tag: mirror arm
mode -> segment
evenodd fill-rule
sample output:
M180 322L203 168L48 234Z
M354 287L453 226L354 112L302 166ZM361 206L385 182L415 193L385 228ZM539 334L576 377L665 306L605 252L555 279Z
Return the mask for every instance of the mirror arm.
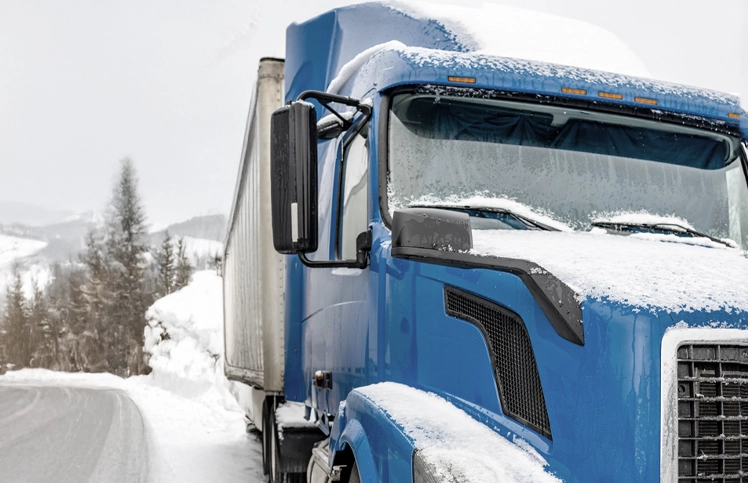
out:
M319 91L308 90L303 92L297 97L297 101L304 101L311 98L316 100L337 117L342 120L347 131L352 125L356 134L358 134L371 117L372 113L372 108L368 103L363 103L358 99L353 98L346 96L335 95ZM354 107L364 115L354 124L350 121L346 121L341 115L329 106L330 103L335 103L342 104Z
M357 249L356 260L313 261L308 259L304 253L299 253L298 257L305 266L312 268L343 268L364 269L368 267L369 263L369 255L372 245L372 231L368 230L359 234L356 241Z

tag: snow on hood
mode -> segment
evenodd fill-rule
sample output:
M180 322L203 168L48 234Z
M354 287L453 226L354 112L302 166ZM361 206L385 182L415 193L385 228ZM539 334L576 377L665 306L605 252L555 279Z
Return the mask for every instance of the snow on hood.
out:
M545 483L560 483L559 479L544 470L548 463L524 440L516 439L514 443L502 437L441 397L398 383L386 382L354 389L358 393L375 403L403 428L404 432L412 439L423 458L443 477L443 481L518 483L522 482Z
M485 54L555 63L642 77L651 77L642 60L620 39L612 33L600 27L573 19L499 4L485 3L474 6L439 4L410 0L406 2L394 2L390 5L406 14L418 19L434 19L443 25L461 43L472 51Z
M570 286L582 298L607 299L639 308L652 310L661 309L674 312L685 311L748 310L748 259L742 250L715 245L711 248L682 243L670 243L672 236L656 235L641 237L607 234L602 230L569 233L498 230L473 230L474 254L523 259L537 263Z

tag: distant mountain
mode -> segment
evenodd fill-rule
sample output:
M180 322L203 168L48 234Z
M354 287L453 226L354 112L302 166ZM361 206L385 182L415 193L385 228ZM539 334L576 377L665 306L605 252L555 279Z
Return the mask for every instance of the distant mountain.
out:
M163 240L164 236L167 231L173 237L189 237L197 239L213 240L221 242L224 240L226 227L226 216L219 214L194 217L186 221L170 225L166 229L157 231L150 234L152 244L157 245Z
M58 222L44 226L30 226L17 223L4 225L0 225L0 235L4 235L46 242L46 246L38 252L38 255L50 261L66 261L72 259L77 259L78 254L84 247L85 237L88 231L96 226L92 216L74 217L70 216L68 221Z
M7 201L0 200L0 224L20 224L32 226L41 226L61 222L75 214L72 211L58 210L51 209L26 203Z

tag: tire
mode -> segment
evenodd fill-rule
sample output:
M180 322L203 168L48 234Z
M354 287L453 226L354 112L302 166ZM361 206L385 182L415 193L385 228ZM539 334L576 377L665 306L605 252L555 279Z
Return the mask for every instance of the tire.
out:
M358 469L357 464L354 459L354 462L352 466L351 473L349 478L348 483L361 483L360 475Z

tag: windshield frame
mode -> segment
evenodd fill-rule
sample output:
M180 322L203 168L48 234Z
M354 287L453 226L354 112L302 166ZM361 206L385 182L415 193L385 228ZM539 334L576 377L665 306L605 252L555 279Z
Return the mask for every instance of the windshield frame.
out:
M470 88L444 85L427 84L399 86L383 92L377 125L378 191L381 219L388 229L392 229L392 217L389 210L389 197L388 188L390 172L389 148L390 142L390 117L392 113L392 100L398 94L424 94L481 99L492 99L509 101L518 103L541 104L600 112L689 127L728 135L737 138L739 143L739 155L748 188L748 140L742 134L738 127L719 121L712 121L705 118L647 107L620 105L612 103L556 96L541 95L532 93L480 88Z

